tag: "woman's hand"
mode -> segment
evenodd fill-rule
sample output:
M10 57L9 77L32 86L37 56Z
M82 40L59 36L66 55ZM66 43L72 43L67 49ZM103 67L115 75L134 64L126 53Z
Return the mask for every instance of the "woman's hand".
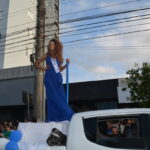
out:
M47 66L41 70L45 71L47 70L51 67L49 65L45 65Z
M70 59L67 58L66 61L67 65L68 64L70 63Z
M64 70L64 69L68 66L66 65L70 63L70 59L67 58L66 60L66 64L64 66L60 66L60 68L59 66L60 72Z

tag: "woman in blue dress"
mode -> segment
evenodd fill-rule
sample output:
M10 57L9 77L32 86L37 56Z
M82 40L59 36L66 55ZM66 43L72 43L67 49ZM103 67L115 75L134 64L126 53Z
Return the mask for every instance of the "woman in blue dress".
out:
M70 120L72 116L74 113L70 107L68 105L66 101L66 98L63 85L62 82L62 76L61 71L63 71L66 67L66 65L62 65L63 63L63 55L62 53L63 47L60 41L58 40L52 39L54 40L50 40L48 47L48 52L45 54L35 62L35 66L39 69L43 71L45 71L44 81L46 92L46 100L47 112L46 121L59 121ZM39 64L45 60L46 62L46 67L44 68ZM66 62L68 63L71 61L68 59L66 59Z

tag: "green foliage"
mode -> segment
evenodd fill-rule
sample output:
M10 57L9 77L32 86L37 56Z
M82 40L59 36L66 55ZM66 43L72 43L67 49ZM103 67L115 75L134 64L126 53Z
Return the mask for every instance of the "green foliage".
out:
M128 87L129 89L130 87L130 93L131 95L130 100L134 102L141 102L142 100L142 103L141 103L143 107L150 107L150 63L148 63L144 62L142 67L139 67L138 64L136 64L135 69L128 70L127 73L130 76L127 78L126 79Z

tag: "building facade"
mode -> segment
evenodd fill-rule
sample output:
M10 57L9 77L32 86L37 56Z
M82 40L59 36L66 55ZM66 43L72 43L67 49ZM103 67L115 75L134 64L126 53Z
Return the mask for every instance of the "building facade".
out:
M32 54L35 50L35 39L34 39L36 32L36 7L37 3L36 0L25 0L27 1L21 0L1 0L0 3L0 9L3 13L1 14L0 29L1 37L0 44L1 58L3 59L0 59L2 66L1 64L1 69L4 68L9 68L21 66L25 66L30 64L30 59L29 59L31 52Z
M31 66L25 66L23 67L19 67L7 69L1 69L0 72L0 120L4 120L4 118L8 120L12 119L16 120L20 119L19 120L23 121L28 115L28 105L27 101L28 99L30 104L29 110L30 108L30 116L33 117L34 115L33 113L35 108L34 107L36 102L34 97L35 81L35 70L31 71ZM125 107L130 107L130 102L125 97L130 96L129 93L123 93L122 88L126 85L125 82L120 82L125 80L123 79L109 79L111 80L91 81L87 82L71 83L69 85L69 103L75 112L79 112L92 110L111 109L122 107L125 105ZM64 88L66 88L66 85L64 85ZM29 94L29 98L28 96L27 94Z
M37 0L1 0L0 3L0 69L6 68L10 68L22 66L26 66L30 65L30 54L35 53L36 49L36 37L37 9ZM59 28L58 21L59 23L59 0L45 0L46 15L45 16L45 52L47 49L47 45L49 40L54 37L58 36Z

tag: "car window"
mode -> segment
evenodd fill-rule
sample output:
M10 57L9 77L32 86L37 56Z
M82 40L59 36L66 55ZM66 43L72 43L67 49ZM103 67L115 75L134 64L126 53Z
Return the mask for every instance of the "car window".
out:
M140 117L138 116L124 116L126 117L121 117L103 118L99 117L83 119L84 125L85 134L88 140L97 144L112 148L131 149L144 149L144 142L142 130L141 125Z

